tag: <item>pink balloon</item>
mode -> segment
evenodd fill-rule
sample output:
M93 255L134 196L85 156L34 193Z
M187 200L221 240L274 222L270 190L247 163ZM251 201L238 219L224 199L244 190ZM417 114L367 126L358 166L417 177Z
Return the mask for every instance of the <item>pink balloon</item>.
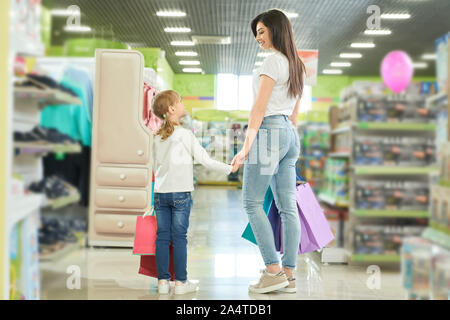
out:
M385 84L393 91L397 94L407 88L410 83L413 76L414 70L412 61L408 54L402 51L392 51L385 56L382 62L381 67L381 74Z

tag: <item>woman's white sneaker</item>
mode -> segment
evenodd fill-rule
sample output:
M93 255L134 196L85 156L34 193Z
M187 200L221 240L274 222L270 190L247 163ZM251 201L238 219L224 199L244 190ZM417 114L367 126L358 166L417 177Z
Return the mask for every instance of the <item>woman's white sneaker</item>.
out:
M266 293L278 290L278 289L283 288L289 285L287 278L284 272L282 271L277 274L270 274L265 270L262 275L258 283L254 285L249 285L249 291L255 293Z
M198 282L195 282L188 280L184 282L176 281L175 285L174 292L176 295L181 294L183 294L195 292L198 290Z

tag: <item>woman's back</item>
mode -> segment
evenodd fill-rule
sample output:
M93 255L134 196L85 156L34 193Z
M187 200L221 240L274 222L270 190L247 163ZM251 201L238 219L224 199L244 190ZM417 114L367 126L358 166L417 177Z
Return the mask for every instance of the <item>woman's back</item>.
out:
M273 79L275 82L270 98L267 105L265 116L276 115L285 115L290 116L294 109L298 97L293 97L289 95L289 62L286 56L282 53L275 50L274 53L266 58L260 68L255 71L253 75L253 91L255 98L257 94L261 75L266 75Z

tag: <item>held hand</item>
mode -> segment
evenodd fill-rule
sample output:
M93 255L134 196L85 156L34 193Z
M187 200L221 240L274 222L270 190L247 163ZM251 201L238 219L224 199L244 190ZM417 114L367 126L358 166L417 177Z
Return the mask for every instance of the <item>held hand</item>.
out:
M232 164L232 168L231 172L234 173L238 171L240 167L239 164L238 166L236 162L233 166Z
M248 156L249 155L245 155L244 151L242 149L240 152L236 154L231 163L232 167L233 165L233 170L237 170L236 171L241 167L242 167L245 161Z

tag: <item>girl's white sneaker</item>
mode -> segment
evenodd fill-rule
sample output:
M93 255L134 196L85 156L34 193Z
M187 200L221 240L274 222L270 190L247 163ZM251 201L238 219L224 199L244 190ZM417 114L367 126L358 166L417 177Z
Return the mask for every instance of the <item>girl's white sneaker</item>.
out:
M159 280L158 283L158 293L161 294L168 294L170 290L170 285L169 281L165 280Z
M188 280L184 282L176 281L175 283L174 292L176 295L181 294L183 294L195 292L198 290L198 280L197 282L193 282L193 281Z

